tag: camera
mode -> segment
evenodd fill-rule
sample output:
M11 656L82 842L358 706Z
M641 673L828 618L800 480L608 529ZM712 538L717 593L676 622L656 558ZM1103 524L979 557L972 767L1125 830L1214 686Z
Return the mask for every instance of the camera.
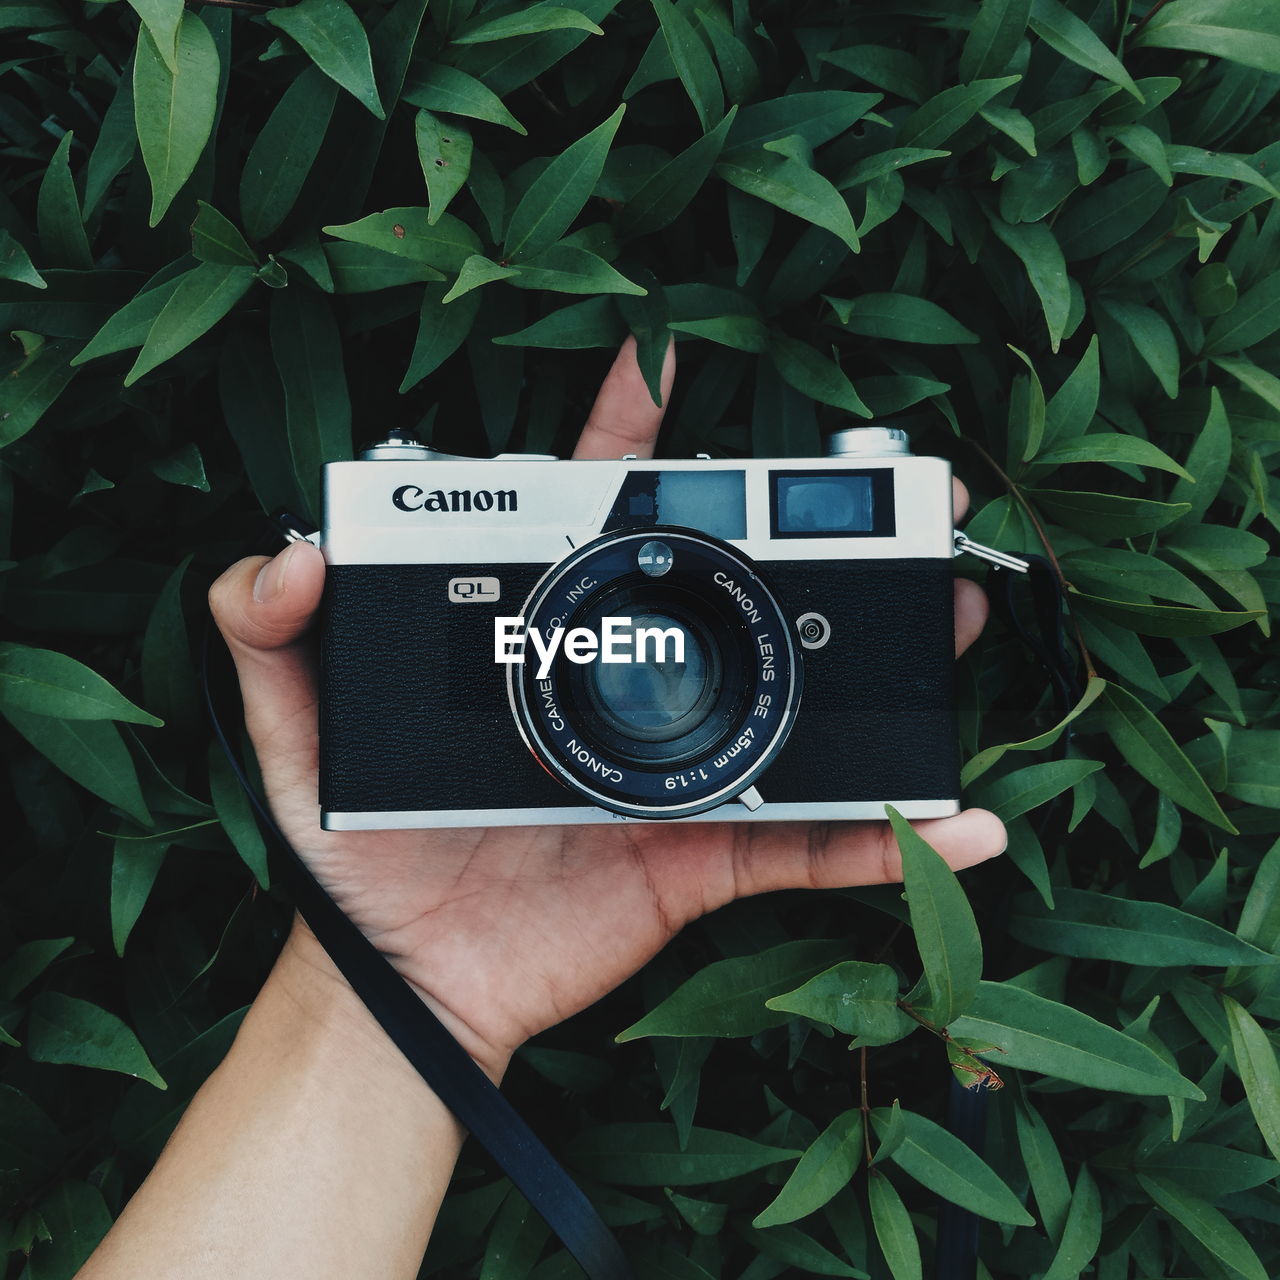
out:
M325 829L341 830L673 820L835 820L883 818L887 802L911 819L958 813L959 757L953 687L953 556L970 546L954 531L950 466L944 459L912 455L903 430L873 425L834 433L824 458L564 461L533 454L477 459L444 454L395 434L354 460L325 466L322 546L328 563L321 646L321 805Z

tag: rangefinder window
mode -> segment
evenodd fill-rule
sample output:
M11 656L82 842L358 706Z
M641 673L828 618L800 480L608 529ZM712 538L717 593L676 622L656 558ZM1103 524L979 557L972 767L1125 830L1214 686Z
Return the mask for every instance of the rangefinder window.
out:
M745 472L738 470L711 471L702 473L672 470L633 472L625 478L614 501L603 531L659 525L695 528L722 539L730 540L746 538Z
M775 471L770 476L771 510L771 531L775 538L816 537L892 537L895 532L893 473L888 467L858 471L797 472Z

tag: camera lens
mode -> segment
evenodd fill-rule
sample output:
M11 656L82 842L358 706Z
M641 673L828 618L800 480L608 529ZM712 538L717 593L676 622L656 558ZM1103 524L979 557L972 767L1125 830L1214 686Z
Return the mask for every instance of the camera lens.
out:
M718 653L703 629L691 620L684 622L664 612L632 613L628 625L615 633L628 642L623 648L633 656L626 662L593 662L587 670L585 685L593 709L616 733L647 742L670 742L698 727L714 704L720 687L721 664Z
M606 533L551 568L530 594L522 612L530 633L559 634L585 642L581 653L572 652L568 637L556 657L540 669L529 661L509 666L509 691L515 721L527 745L544 768L589 802L625 816L674 819L710 810L752 785L781 749L794 722L802 685L798 637L757 566L737 549L706 534L670 525Z

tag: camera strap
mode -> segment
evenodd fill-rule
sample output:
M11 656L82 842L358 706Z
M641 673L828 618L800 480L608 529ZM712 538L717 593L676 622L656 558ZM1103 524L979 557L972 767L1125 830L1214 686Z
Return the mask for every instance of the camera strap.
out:
M214 733L234 775L252 805L261 827L279 849L282 877L296 907L341 973L399 1050L454 1116L479 1142L554 1233L590 1280L633 1280L634 1273L619 1244L588 1199L511 1104L429 1008L322 887L276 823L266 803L250 781L225 728L212 687L213 620L208 621L202 651L202 677L206 703ZM275 523L298 541L299 520L280 516Z
M1057 572L1046 558L1032 554L1020 557L1027 567L1025 574L1012 572L1009 567L995 565L988 574L987 591L994 613L1026 646L1043 668L1051 684L1057 720L1063 720L1082 694L1076 664L1066 644L1064 624L1065 599ZM946 1200L940 1200L937 1227L935 1280L976 1280L979 1243L979 1221L971 1211ZM985 1086L967 1087L952 1076L948 1098L947 1129L981 1156L990 1093ZM1058 804L1047 805L1037 830L1041 835ZM1066 753L1073 728L1070 724L1057 746L1056 753ZM1026 579L1028 601L1024 601L1016 584Z

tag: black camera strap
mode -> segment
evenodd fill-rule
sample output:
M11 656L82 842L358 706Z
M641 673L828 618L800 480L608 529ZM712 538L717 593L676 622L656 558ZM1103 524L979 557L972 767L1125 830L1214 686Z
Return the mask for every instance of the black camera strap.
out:
M1058 574L1046 558L1028 554L1021 557L1027 564L1026 574L1012 572L1007 568L995 566L988 574L987 591L994 613L1029 649L1050 680L1057 720L1065 718L1082 694L1076 663L1067 647L1064 625L1065 601ZM979 1220L970 1210L940 1199L937 1226L935 1280L976 1280L979 1243ZM952 1076L948 1100L947 1129L981 1156L990 1091L984 1086L965 1086ZM1056 801L1047 806L1037 829L1041 834L1057 807ZM1058 754L1067 751L1072 731L1070 724L1056 748ZM1017 583L1026 580L1026 593L1019 591Z
M475 1137L556 1235L590 1280L633 1280L634 1273L619 1244L585 1195L500 1091L429 1008L326 892L275 822L266 803L247 776L218 711L212 682L213 623L209 620L202 649L203 686L212 728L235 776L251 802L261 827L279 849L282 877L297 909L349 984L407 1060L463 1126Z

